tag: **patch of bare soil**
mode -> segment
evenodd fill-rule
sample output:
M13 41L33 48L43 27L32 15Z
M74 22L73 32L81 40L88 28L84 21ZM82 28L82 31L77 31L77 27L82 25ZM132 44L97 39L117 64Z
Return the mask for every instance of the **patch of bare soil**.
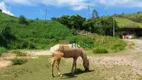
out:
M43 55L51 55L51 53L47 50L20 50L28 54L29 55L31 56L19 57L18 55L18 58L38 58L38 56ZM0 58L0 69L1 69L8 66L9 65L11 65L11 61L9 61L17 56L15 55L10 52L9 52L5 54L8 54L1 57Z
M34 56L38 55L36 56L43 55L50 55L52 54L48 51L50 50L30 50L29 51L25 51L27 54L32 55L36 55Z
M105 77L103 76L107 77L104 79L109 80L142 80L142 40L128 39L124 41L126 41L129 44L133 44L131 49L129 49L123 53L120 52L119 54L111 56L104 56L106 55L98 56L93 56L89 57L90 65L94 65L94 66L96 70L101 75L99 76ZM126 54L124 55L118 55L120 54Z

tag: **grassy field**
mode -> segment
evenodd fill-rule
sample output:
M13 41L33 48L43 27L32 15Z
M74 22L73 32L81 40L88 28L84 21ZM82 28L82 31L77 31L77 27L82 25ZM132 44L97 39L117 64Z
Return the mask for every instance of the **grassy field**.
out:
M116 17L115 19L119 27L122 28L129 26L131 28L142 28L142 23L135 22L126 18L120 18Z
M84 72L83 66L82 66L80 62L83 62L79 59L77 67L78 67L77 72L73 75L70 73L72 64L72 59L62 59L60 66L61 71L63 75L64 76L60 78L57 74L57 71L55 67L54 71L55 69L54 73L55 77L53 79L51 75L51 70L50 63L49 63L51 59L49 56L40 56L39 58L33 59L29 59L28 62L22 65L15 65L7 67L0 71L0 80L140 80L142 79L142 75L140 73L133 71L133 65L132 67L130 62L126 63L126 59L122 58L123 61L122 62L120 57L120 59L116 58L116 56L112 56L111 55L110 60L107 60L108 57L107 56L103 56L99 57L100 56L95 56L89 57L90 63L90 72ZM105 58L102 58L103 57Z
M50 67L51 56L36 56L39 58L30 58L25 64L19 65L12 65L7 67L0 70L0 80L142 80L142 63L141 65L142 57L142 50L141 52L142 46L142 41L140 40L125 40L127 41L129 45L126 50L117 53L101 54L93 54L92 51L90 53L87 49L86 51L90 64L90 72L84 72L84 69L82 65L82 61L80 57L77 61L77 70L74 75L71 75L71 73L72 59L64 59L64 57L61 61L60 68L63 75L63 77L58 77L57 71L55 67L54 71L55 76L56 77L52 78L51 73L51 65ZM37 52L40 53L40 52L41 51ZM18 53L20 52L15 52Z
M65 61L64 59L61 63L61 67L60 67L63 74L63 77L61 78L57 77L57 72L55 68L55 73L56 77L53 79L51 76L50 62L49 64L50 58L47 56L41 56L40 58L36 59L32 59L28 60L28 62L27 63L22 65L10 66L6 68L0 72L0 80L57 80L61 79L66 80L72 80L72 79L76 80L80 80L93 79L101 80L104 78L100 76L97 76L98 73L93 73L97 71L93 70L95 67L95 66L93 67L92 65L92 68L90 72L85 72L83 71L83 67L79 65L78 66L78 71L74 76L70 74L71 68L71 63L65 63ZM67 66L66 67L66 68L63 67ZM85 75L90 75L88 76Z

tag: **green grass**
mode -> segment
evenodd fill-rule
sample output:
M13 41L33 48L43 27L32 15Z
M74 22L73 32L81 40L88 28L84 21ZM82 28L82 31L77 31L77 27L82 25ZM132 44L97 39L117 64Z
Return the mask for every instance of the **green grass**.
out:
M4 47L0 47L0 55L1 57L3 53L6 52L6 48Z
M128 27L129 28L142 28L142 23L135 22L131 20L125 18L121 18L115 17L115 19L119 27L122 28Z
M6 68L5 69L0 71L0 80L53 80L53 78L51 76L51 70L49 61L50 61L49 57L41 57L37 59L32 59L28 60L28 62L22 65L18 65L10 66ZM72 64L70 63L65 63L64 59L63 61L62 59L60 66L62 67L60 67L63 74L63 78L57 77L57 71L55 67L54 71L55 69L54 73L56 77L55 76L54 80L79 80L94 79L101 80L104 78L99 76L95 75L99 73L95 73L95 71L93 70L90 72L85 72L83 71L83 67L78 64L78 68L77 71L74 76L70 74Z
M72 36L72 34L70 30L65 26L59 23L59 22L48 20L47 21L41 20L35 20L27 19L28 24L20 24L18 20L18 17L9 16L9 15L2 13L0 13L0 30L6 29L4 28L6 27L10 27L10 30L8 32L16 37L16 39L10 39L2 40L6 38L4 38L0 36L1 39L0 40L1 42L4 41L6 42L4 43L0 43L0 46L2 46L6 47L10 49L21 49L25 48L30 49L45 49L50 48L48 47L56 43L60 40L66 39L66 37Z
M93 50L94 55L95 54L109 53L108 52L108 50L106 48L102 47L99 47Z
M49 57L41 57L37 59L32 59L28 60L28 62L22 65L8 66L10 67L5 68L5 69L0 71L0 80L53 80L53 78L51 76L51 70L49 61L50 61ZM63 61L62 59L60 66L62 67L60 67L63 74L63 77L61 78L57 77L57 72L56 68L54 73L56 77L55 76L54 80L80 80L93 79L102 80L103 78L96 76L97 72L96 74L95 71L90 72L86 72L86 73L83 71L83 67L79 65L78 68L77 72L73 77L70 73L72 64L70 63L65 63L64 59ZM87 75L89 76L86 76Z
M140 79L140 77L141 76L137 75L139 78L135 77L135 75L134 73L130 73L132 72L131 69L132 67L128 65L119 65L111 63L110 65L106 64L102 64L99 62L97 62L101 64L95 64L91 62L90 65L90 72L84 72L83 66L78 63L78 67L77 72L73 75L70 74L72 63L71 65L72 61L68 62L69 59L64 60L63 58L61 61L60 68L63 75L63 77L62 78L58 77L56 68L53 70L55 70L54 73L55 77L53 78L52 79L51 73L51 69L49 61L51 60L50 57L46 56L42 56L36 59L29 59L27 63L20 65L13 65L6 68L0 71L0 80L103 80L107 79L114 78L117 80L119 80L121 77L124 80L130 80L131 78L136 79Z
M16 56L27 56L27 53L16 50L11 52L14 54L16 54Z
M27 62L27 59L21 58L15 58L11 60L13 65L21 65Z

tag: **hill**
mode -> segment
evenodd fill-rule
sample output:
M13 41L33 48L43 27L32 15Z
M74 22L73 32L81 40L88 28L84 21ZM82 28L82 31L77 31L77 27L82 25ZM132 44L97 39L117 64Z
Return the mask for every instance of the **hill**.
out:
M122 18L126 18L135 22L137 22L142 23L142 12L135 12L137 13L127 14L122 13L124 14L115 15Z
M1 33L7 30L4 29L11 29L7 31L10 32L5 34L10 34L16 37L16 40L11 39L10 41L9 36L7 36L6 42L4 42L9 44L5 44L2 46L7 46L11 43L16 43L12 46L9 47L12 48L10 47L15 48L25 48L31 46L29 45L33 46L33 45L38 48L44 48L48 46L46 45L50 45L52 42L52 44L58 41L59 40L65 39L66 37L71 36L72 36L72 34L70 30L65 26L55 21L51 21L37 20L39 19L34 20L26 19L27 24L23 24L19 23L19 18L17 17L10 16L6 14L2 13L0 13L0 27ZM2 39L0 40L5 39L2 35ZM39 45L40 43L40 47ZM21 47L22 46L24 47Z
M25 20L23 17L15 17L0 13L0 17L1 19L0 24L1 22L0 27L1 32L0 35L0 46L5 47L9 49L46 49L52 46L57 43L58 43L59 40L67 40L71 43L76 43L80 45L82 47L86 49L93 50L93 51L97 50L100 52L104 51L102 50L107 50L107 52L113 52L120 51L124 49L126 45L124 41L120 40L119 38L115 38L107 36L95 35L94 34L90 35L73 35L70 29L63 25L55 21L47 21L36 19L35 20L27 19L23 22L25 23L20 23L20 20L18 19ZM116 43L112 43L112 41L114 42ZM109 19L111 20L113 19ZM108 21L110 22L112 21Z
M120 28L128 27L131 28L142 28L142 23L132 21L132 20L125 18L116 17L114 18Z
M117 23L120 28L126 27L133 28L142 28L142 12L136 12L138 13L126 14L122 13L124 14L117 14L113 15L115 16L115 19Z

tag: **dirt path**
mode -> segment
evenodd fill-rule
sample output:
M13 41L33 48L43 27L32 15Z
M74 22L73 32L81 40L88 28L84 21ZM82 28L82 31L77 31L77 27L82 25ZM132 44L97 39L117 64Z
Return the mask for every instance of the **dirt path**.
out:
M89 57L90 61L90 63L95 65L95 66L98 70L102 70L102 72L100 74L107 76L106 80L142 80L142 40L128 39L126 40L124 40L128 42L128 44L133 44L135 45L131 46L133 48L126 50L128 51L126 51L122 53L127 55L121 55L105 56L106 55L102 56L97 56ZM119 54L123 54L121 53L123 52L119 53ZM107 73L108 72L110 73Z

